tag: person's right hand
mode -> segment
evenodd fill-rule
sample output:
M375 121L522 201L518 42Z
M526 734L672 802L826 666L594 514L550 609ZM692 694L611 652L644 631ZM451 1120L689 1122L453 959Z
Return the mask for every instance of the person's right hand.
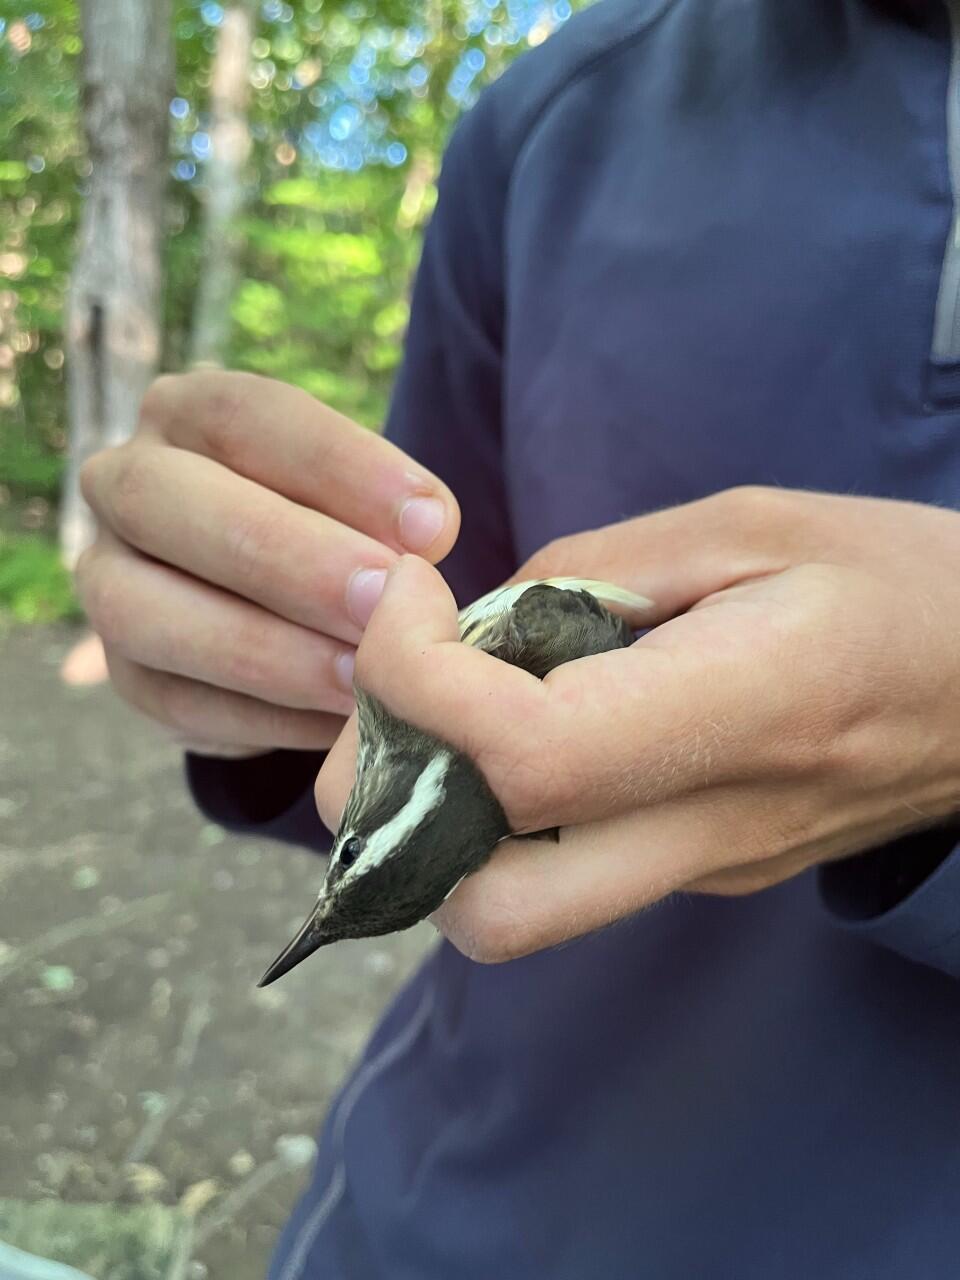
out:
M237 755L279 748L322 749L332 744L351 705L353 649L380 593L386 570L405 549L436 563L451 549L460 525L455 497L438 479L394 446L287 384L242 373L204 371L158 379L145 396L136 433L128 443L99 452L83 466L82 491L98 517L99 535L76 566L79 593L92 625L103 640L112 682L128 703L170 728L181 742L211 754Z

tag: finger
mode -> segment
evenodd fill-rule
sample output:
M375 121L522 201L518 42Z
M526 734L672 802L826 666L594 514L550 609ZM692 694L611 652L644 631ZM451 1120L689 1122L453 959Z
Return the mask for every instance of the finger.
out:
M388 575L385 590L366 630L356 659L355 680L359 687L381 698L393 710L395 685L404 681L409 663L414 663L428 682L437 653L453 649L456 653L495 662L459 643L456 602L440 574L419 557L406 556L396 563ZM335 830L355 776L358 730L356 716L352 715L341 737L328 755L318 777L315 794L320 817L331 830ZM405 699L403 708L395 713L403 715L409 710ZM497 662L506 672L515 670Z
M821 836L812 804L789 840L770 813L759 810L750 789L737 787L716 796L689 798L600 821L561 828L558 843L510 839L502 844L486 867L465 879L432 918L454 945L474 959L497 962L554 946L628 917L698 882L705 884L720 868L736 863L742 868L741 883L745 883L753 866L751 888L760 888L797 873L814 861Z
M147 430L184 449L208 456L231 470L314 511L321 511L399 552L412 551L436 562L450 551L459 529L459 510L453 494L437 477L383 438L340 415L298 388L250 374L219 371L201 371L157 380L144 399L141 418Z
M367 616L364 600L354 594L357 583L378 581L395 557L387 547L329 517L302 506L207 459L184 451L139 443L107 451L85 472L84 491L96 514L123 540L154 558L250 600L292 622L356 643Z
M315 785L315 799L319 815L326 826L334 833L339 828L340 819L355 778L358 737L358 720L355 712L346 722L340 735L326 756Z
M380 698L395 714L446 741L473 758L502 805L513 830L529 830L596 819L725 783L756 767L756 740L782 745L783 766L790 766L803 735L789 681L781 680L784 647L807 653L810 647L797 635L789 588L751 605L743 603L686 615L659 628L629 648L582 659L558 667L543 681L451 639L456 621L446 588L434 569L411 558L396 566L358 652L357 677L360 685ZM804 604L797 615L809 625L813 614ZM745 612L731 625L730 609Z
M600 752L579 742L580 726L590 714L585 733L595 729L592 719L616 705L618 719L631 698L615 687L617 671L609 672L596 699L587 685L552 697L547 683L455 639L458 633L454 600L438 572L421 560L406 556L394 567L356 655L356 684L380 699L394 714L463 751L477 764L503 807L513 830L531 830L606 814L631 805L633 796L619 794L623 787L622 732ZM613 753L619 754L614 778L603 775ZM635 696L639 704L649 700L649 679ZM651 664L662 662L661 654L652 653Z
M95 630L115 652L138 664L287 707L347 715L354 705L349 691L352 649L314 631L294 625L253 604L144 557L103 533L94 550L83 556L76 572L80 597Z
M388 574L384 592L368 627L372 632L368 650L375 655L378 663L389 661L391 654L399 650L412 654L437 644L459 640L458 612L455 599L440 573L419 557L405 556L395 563Z
M466 878L433 916L434 922L458 949L474 959L498 962L550 947L624 919L678 891L737 895L759 890L796 875L817 863L876 846L891 836L890 814L879 819L868 802L852 802L838 789L825 800L824 786L809 779L805 785L790 784L789 790L752 783L735 784L599 821L561 828L558 843L521 840L505 840L482 870Z
M434 923L457 948L474 960L496 963L547 948L595 930L634 913L675 891L688 880L687 863L704 856L702 850L691 849L689 836L677 814L652 816L645 825L628 813L602 822L561 829L559 842L510 840L502 844L486 867L466 878L433 916Z
M489 765L499 777L511 771L504 763L512 757L513 743L518 731L535 736L546 702L541 682L530 674L459 642L456 603L439 572L417 557L404 557L394 566L357 653L355 678L358 686L380 699L394 714L465 751L485 773ZM508 804L520 810L524 806L511 798L511 787L520 787L522 768L504 788Z
M463 677L465 695L495 679L502 697L512 693L521 699L516 715L523 716L531 702L541 701L542 682L518 668L512 667L471 646L460 644L456 601L439 572L420 558L404 556L390 569L383 594L367 628L357 654L356 678L361 687L380 696L395 713L418 723L415 712L426 713L434 727L438 719L428 706L431 690L437 694L440 720L455 717L459 692L456 679L447 678L448 667Z
M130 705L171 730L191 749L204 750L203 743L219 744L213 754L223 754L223 748L242 747L242 754L281 748L305 750L325 750L335 739L343 723L342 716L285 708L176 675L143 667L107 647L105 651L112 682L119 693Z
M555 539L521 566L510 581L570 575L601 578L652 598L655 606L647 625L654 625L687 609L706 596L745 581L781 572L795 564L829 557L836 540L836 501L832 496L754 486L743 486L602 528Z

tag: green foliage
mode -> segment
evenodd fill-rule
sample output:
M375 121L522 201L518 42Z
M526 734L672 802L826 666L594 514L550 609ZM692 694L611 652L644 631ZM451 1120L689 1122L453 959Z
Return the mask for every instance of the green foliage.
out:
M21 622L36 622L79 617L81 612L74 593L70 576L62 565L57 546L51 540L35 534L0 534L0 610L5 610Z
M188 1221L175 1210L158 1205L117 1207L112 1205L86 1204L67 1204L50 1200L33 1202L2 1200L0 1204L0 1238L15 1247L43 1258L68 1264L91 1276L108 1277L112 1280L164 1280L170 1274L183 1239L189 1231Z
M456 116L525 44L538 42L570 10L563 0L260 0L251 71L249 199L240 227L240 277L231 310L232 334L227 363L298 384L366 425L380 427L401 351L410 279L418 257L421 233L435 201L434 182L444 144ZM0 20L0 482L26 510L30 498L54 499L62 467L66 395L62 314L88 170L79 115L78 74L81 49L78 0L6 0ZM203 267L200 238L209 86L219 15L228 1L176 0L174 16L176 67L168 193L164 368L179 369L186 360L194 295Z
M0 41L0 347L0 415L28 404L35 451L51 454L63 449L62 418L63 375L62 311L86 162L78 128L77 58L80 50L76 5L68 0L50 0L40 4L11 0L4 6L5 38ZM11 456L0 442L0 459ZM0 470L0 482L10 482L5 471Z
M0 479L19 497L40 497L54 500L58 494L63 465L62 454L49 446L37 430L26 430L22 423L10 422L0 431Z
M391 377L399 358L403 327L394 320L406 312L404 297L419 245L414 235L396 233L397 175L387 169L323 176L322 180L284 179L263 188L258 204L244 223L246 277L238 289L233 307L234 331L232 363L296 383L370 426L377 426L383 419Z

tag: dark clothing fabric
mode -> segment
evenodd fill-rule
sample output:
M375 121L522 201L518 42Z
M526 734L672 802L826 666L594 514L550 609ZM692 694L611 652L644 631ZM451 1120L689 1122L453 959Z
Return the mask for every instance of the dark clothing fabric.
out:
M951 43L947 10L938 3L849 0L604 0L518 63L465 118L450 148L417 285L407 352L388 427L393 438L448 481L463 503L463 535L444 568L463 603L488 589L547 540L746 482L908 498L960 508L960 361L931 354L941 272L953 216L947 123ZM943 1280L960 1274L960 860L955 830L921 835L744 899L677 896L634 920L564 948L498 967L479 967L443 944L393 1004L329 1116L312 1186L280 1242L273 1280L581 1280L595 1276L665 1280ZM191 762L197 798L219 819L321 848L324 836L288 755L249 765Z

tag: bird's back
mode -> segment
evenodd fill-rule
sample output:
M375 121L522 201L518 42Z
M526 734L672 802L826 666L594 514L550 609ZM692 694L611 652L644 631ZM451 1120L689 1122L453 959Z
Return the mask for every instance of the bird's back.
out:
M496 608L496 596L489 610L468 620L462 631L463 640L541 679L557 666L574 659L627 646L633 642L633 632L626 621L609 610L588 590L580 587L565 588L542 582L529 585L513 600L503 600L505 607Z

